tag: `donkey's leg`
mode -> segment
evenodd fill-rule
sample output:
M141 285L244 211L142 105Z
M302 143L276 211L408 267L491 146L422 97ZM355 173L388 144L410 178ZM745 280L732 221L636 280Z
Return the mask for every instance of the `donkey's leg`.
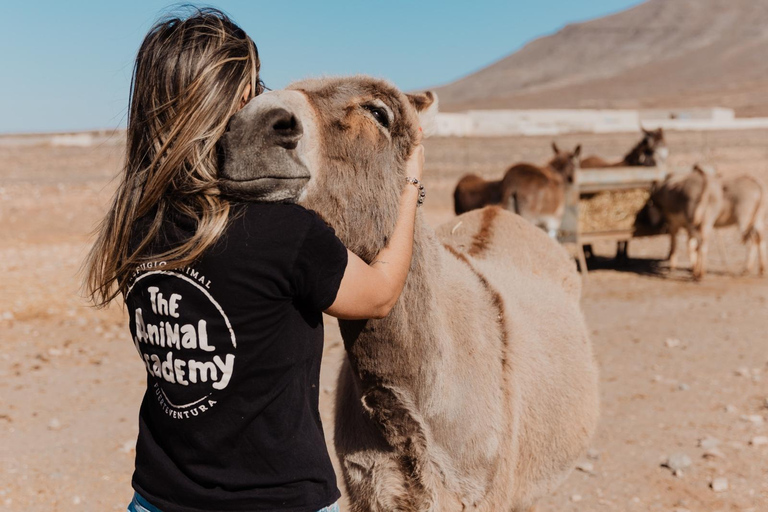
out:
M768 266L768 250L764 226L756 226L755 228L756 242L755 240L759 256L759 275L764 276Z
M697 260L694 269L694 279L699 280L703 279L706 272L706 268L708 252L709 242L713 232L715 219L711 218L702 226L696 230L697 252Z
M745 237L748 248L748 253L746 262L743 274L746 275L750 274L756 263L758 254L759 248L760 243L755 233L751 233Z
M628 260L628 241L618 241L617 244L617 250L615 259L622 262Z
M699 241L698 242L698 254L697 258L698 270L694 277L698 280L702 279L706 272L706 265L707 261L710 232L703 232Z
M679 229L677 226L670 226L670 251L667 259L669 260L669 266L671 270L675 270L677 266L677 236Z
M558 233L563 219L557 217L553 215L548 215L546 216L542 216L538 221L542 227L547 233L549 237L556 241L557 241L558 237Z
M587 258L585 255L585 247L578 243L577 248L577 257L579 268L582 275L582 279L586 279L587 275L588 275Z
M748 275L752 270L756 261L758 241L756 237L755 227L751 224L752 216L752 212L742 208L736 212L736 223L743 242L747 247L747 259L741 275Z
M739 227L743 234L743 238L749 245L749 249L746 267L745 268L745 274L751 273L756 260L759 263L758 272L760 276L764 275L768 264L766 252L765 221L759 213L753 224L742 229L742 223L739 223Z
M373 512L403 511L401 512L442 510L437 503L437 488L440 484L440 479L433 470L427 447L427 426L406 391L378 382L367 386L361 397L361 403L367 415L379 428L390 449L378 458L378 464L374 464L374 468L379 467L380 471L373 471L374 500L378 506Z
M697 233L693 230L688 230L688 242L689 259L690 259L694 275L694 277L696 276L699 260L698 255L699 241Z
M363 409L360 393L360 382L352 370L349 360L345 358L339 375L336 400L335 427L334 443L341 465L351 512L382 512L418 510L411 502L409 489L398 455L387 442L378 426Z
M402 475L402 468L396 457L391 454L377 453L360 453L346 455L341 462L343 466L345 481L352 512L398 512L428 510L413 503L409 495L409 490L406 482Z

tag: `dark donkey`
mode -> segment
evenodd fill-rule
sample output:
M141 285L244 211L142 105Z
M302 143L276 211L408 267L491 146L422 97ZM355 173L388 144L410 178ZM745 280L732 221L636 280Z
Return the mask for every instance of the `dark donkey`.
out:
M652 167L664 164L668 155L668 151L662 127L655 130L648 130L641 128L643 132L643 138L624 156L623 160L614 163L610 163L598 156L589 156L582 159L580 164L582 169L603 168L641 166Z
M610 163L598 156L588 156L581 160L581 169L613 168L618 167L652 167L665 164L668 155L668 151L662 127L655 130L647 130L641 126L643 137L619 162ZM619 241L617 251L617 259L623 260L628 257L628 241ZM585 252L590 258L593 254L592 245L587 243L584 247ZM591 197L591 195L586 195L582 197Z
M573 183L581 147L577 146L573 153L562 152L554 142L552 146L555 156L543 167L528 163L519 163L509 168L501 180L489 181L472 174L464 176L457 184L454 194L454 206L457 214L490 205L500 204L507 209L515 212L552 234L559 228L564 206L564 189L567 184Z
M474 174L470 174L462 177L459 181L454 192L454 207L456 215L486 206L500 204L502 199L501 190L502 180L494 180L490 181Z

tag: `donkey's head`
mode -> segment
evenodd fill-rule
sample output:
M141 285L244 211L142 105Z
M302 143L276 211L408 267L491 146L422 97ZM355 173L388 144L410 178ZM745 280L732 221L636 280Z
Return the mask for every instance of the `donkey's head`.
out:
M554 152L554 156L548 165L562 175L566 183L572 184L574 182L576 170L579 168L580 164L581 144L577 145L572 152L562 151L554 141L552 144L552 148Z
M387 82L362 76L346 78L313 79L294 83L285 90L266 93L251 100L232 120L220 143L222 158L220 169L221 188L224 193L246 199L269 201L295 201L318 212L334 229L348 248L369 262L385 246L396 222L400 195L405 185L405 164L437 109L436 96L432 93L406 95Z
M641 127L644 135L644 139L641 143L644 147L644 164L648 166L653 166L662 165L666 162L669 152L665 140L663 128L659 128L655 130L647 130Z

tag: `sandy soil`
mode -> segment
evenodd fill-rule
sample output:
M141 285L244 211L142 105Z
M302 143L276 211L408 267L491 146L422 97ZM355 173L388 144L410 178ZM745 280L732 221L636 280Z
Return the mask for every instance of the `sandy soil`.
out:
M554 495L544 500L539 511L768 511L768 446L751 446L750 440L766 433L768 364L768 280L738 276L746 254L734 230L723 230L711 252L712 272L702 284L691 283L687 269L670 273L660 260L669 248L665 237L632 242L629 255L637 259L623 268L608 259L614 249L610 244L597 245L598 258L586 284L583 302L601 369L602 420L584 469L575 471ZM89 234L105 211L123 148L116 139L90 148L0 145L0 336L0 511L123 510L129 498L138 407L143 392L144 370L128 338L124 313L118 305L104 311L89 309L78 293L78 271L89 243ZM428 140L426 180L430 193L424 213L432 224L451 219L451 193L457 177L468 171L494 176L515 160L544 161L549 155L549 138ZM725 174L751 170L768 182L768 131L718 133L674 133L669 136L673 165L688 165L697 160L714 164ZM328 319L321 399L326 431L332 432L332 399L338 365L344 355L335 321ZM558 138L562 147L584 142L586 152L618 157L636 138L630 135L572 135ZM693 463L678 478L660 464L672 454L686 454ZM698 441L709 436L721 442L707 459ZM730 489L716 494L710 487L713 478L726 477Z

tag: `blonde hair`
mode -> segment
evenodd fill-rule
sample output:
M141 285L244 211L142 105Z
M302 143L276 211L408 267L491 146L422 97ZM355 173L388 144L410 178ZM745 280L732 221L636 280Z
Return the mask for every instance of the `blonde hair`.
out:
M134 67L128 120L126 158L123 172L109 212L99 226L97 239L86 261L85 290L96 307L105 306L120 293L126 291L131 272L141 264L161 259L167 262L166 268L176 268L190 264L218 239L226 227L230 208L228 201L220 196L217 186L217 142L226 129L228 120L239 108L241 100L250 84L252 96L260 93L263 88L258 78L260 65L257 49L253 41L223 13L214 9L197 9L187 17L171 17L160 21L149 31L139 50ZM197 227L194 235L171 249L155 254L152 248L159 240L164 221L173 210L194 220ZM147 229L141 233L134 233L138 219L146 220Z

